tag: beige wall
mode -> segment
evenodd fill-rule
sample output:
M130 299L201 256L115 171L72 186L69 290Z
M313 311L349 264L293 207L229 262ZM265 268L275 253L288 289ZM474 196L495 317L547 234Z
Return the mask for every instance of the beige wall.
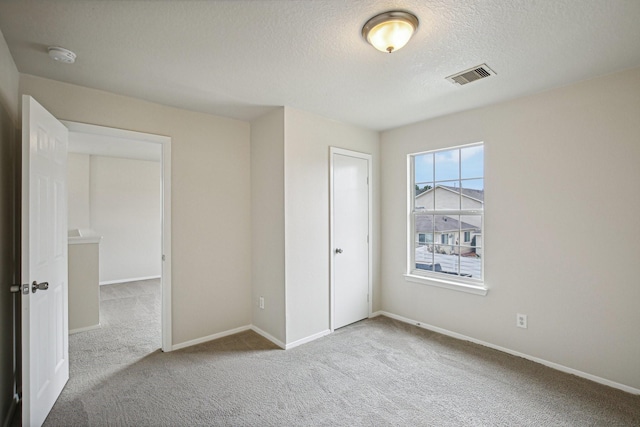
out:
M377 189L379 166L379 139L377 133L326 119L310 113L285 107L267 114L252 123L252 218L253 324L288 346L329 330L329 147L333 146L373 154L374 201L373 232L374 258L374 311L380 306L379 289L379 241L379 193ZM265 296L265 310L258 309L259 296Z
M9 410L13 392L14 375L13 366L13 297L8 288L15 283L19 283L19 271L16 256L19 252L17 248L19 236L17 192L19 188L19 147L16 129L18 117L18 85L19 75L4 38L0 32L0 349L0 418L4 421Z
M91 155L90 160L90 228L103 237L100 246L100 258L99 279L100 283L133 280L161 276L161 175L159 162Z
M509 102L422 122L383 133L381 138L383 242L382 253L383 310L635 388L640 388L640 337L638 333L640 288L635 269L639 256L640 227L638 187L640 183L640 69L634 69ZM410 153L469 143L485 141L485 276L489 294L485 297L407 282L402 276L406 267L406 156ZM528 314L529 329L520 329L515 326L516 313Z
M280 108L259 118L251 124L251 232L252 254L251 260L252 282L252 319L253 325L280 341L286 344L285 315L285 232L284 195L284 108ZM264 309L259 308L259 299L264 296Z
M103 237L100 247L100 283L108 283L154 277L159 277L161 273L161 218L160 163L156 162L73 153L68 154L68 219L69 229L92 229Z
M68 229L91 229L90 218L90 155L77 153L68 153L67 172L68 202Z
M17 121L19 114L19 99L18 95L19 79L20 76L3 35L0 32L0 104L2 104L13 121Z
M380 157L378 133L327 119L313 114L285 107L285 233L287 344L318 334L329 329L329 153L330 146L373 154L373 187L374 191L373 210L373 260L374 312L381 306L380 296L379 259L380 247L379 232L380 228L379 203L379 173Z
M250 253L250 127L248 123L164 106L132 98L27 75L20 75L20 93L32 96L58 118L67 120L168 136L172 138L172 287L173 343L178 344L250 324L251 318Z
M98 279L99 263L99 243L87 243L83 244L68 244L68 320L70 333L77 332L98 326L100 322L100 295Z

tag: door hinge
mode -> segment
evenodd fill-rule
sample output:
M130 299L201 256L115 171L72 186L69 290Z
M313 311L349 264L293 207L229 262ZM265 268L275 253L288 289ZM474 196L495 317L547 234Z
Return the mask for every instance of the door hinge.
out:
M367 185L369 185L369 177L366 178Z
M369 243L369 235L367 235L367 243Z
M369 302L369 294L367 294L367 302Z
M166 259L164 253L162 256L162 261L166 261L164 260Z

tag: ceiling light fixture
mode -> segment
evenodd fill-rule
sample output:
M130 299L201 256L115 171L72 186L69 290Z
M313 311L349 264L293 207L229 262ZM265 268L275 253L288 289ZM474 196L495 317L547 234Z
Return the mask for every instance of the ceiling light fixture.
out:
M406 45L417 29L419 24L418 18L414 15L410 13L402 11L389 11L370 18L362 29L363 38L375 48L380 51L391 53L400 49Z
M76 58L76 54L70 50L60 47L51 46L48 49L49 56L56 61L59 62L70 64L74 63Z

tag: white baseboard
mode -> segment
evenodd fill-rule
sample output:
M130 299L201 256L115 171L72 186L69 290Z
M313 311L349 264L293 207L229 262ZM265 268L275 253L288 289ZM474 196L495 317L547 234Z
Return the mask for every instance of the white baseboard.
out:
M295 341L286 345L285 349L287 350L301 345L307 343L325 336L331 333L332 332L328 329L312 335Z
M172 351L211 341L231 335L250 330L270 341L282 349L287 350L320 338L332 332L329 330L323 331L304 338L300 339L289 344L284 343L278 339L254 325L248 325L237 328L189 341L178 344L174 344L171 348Z
M90 326L69 330L69 335L82 332L93 330L101 328L101 326L99 322L98 324Z
M274 337L270 334L266 332L254 325L251 325L251 330L252 330L266 339L283 349L286 349L286 344Z
M633 394L640 395L640 389L635 388L568 367L536 357L532 356L470 337L441 328L413 320L408 318L384 311L379 311L371 314L370 318L382 315L402 322L410 324L432 331L458 339L471 342L535 362L557 370L563 372L571 374L611 387Z
M171 348L172 351L181 349L214 340L249 330L252 330L266 339L272 342L281 348L287 350L298 346L322 337L330 333L330 331L326 330L302 339L296 341L292 343L286 344L264 331L254 325L248 325L200 338L173 345Z
M141 281L153 279L158 279L162 277L159 275L156 276L149 276L133 278L120 279L116 280L104 281L99 282L99 285L106 285L131 282L137 281Z
M251 329L250 325L244 326L214 334L200 338L196 339L173 345L171 350L177 350L181 349L195 345L207 342L221 338L231 335L246 331Z
M251 328L252 330L266 339L272 342L284 350L288 350L330 334L331 332L330 330L326 330L301 339L288 344L286 344L254 325L252 325Z

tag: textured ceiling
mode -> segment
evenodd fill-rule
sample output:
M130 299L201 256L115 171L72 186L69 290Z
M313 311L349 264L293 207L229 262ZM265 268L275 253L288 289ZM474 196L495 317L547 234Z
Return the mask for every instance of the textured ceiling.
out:
M116 1L2 0L0 4L0 27L20 72L131 96L182 108L251 121L274 106L286 105L375 130L388 129L416 121L501 101L640 65L640 0L409 0L405 1L337 0ZM420 20L420 27L406 48L388 55L375 50L360 38L361 26L374 14L397 8L412 11ZM444 77L486 62L498 75L459 87L446 81ZM47 58L48 45L59 45L75 51L79 57L74 65L59 64Z

